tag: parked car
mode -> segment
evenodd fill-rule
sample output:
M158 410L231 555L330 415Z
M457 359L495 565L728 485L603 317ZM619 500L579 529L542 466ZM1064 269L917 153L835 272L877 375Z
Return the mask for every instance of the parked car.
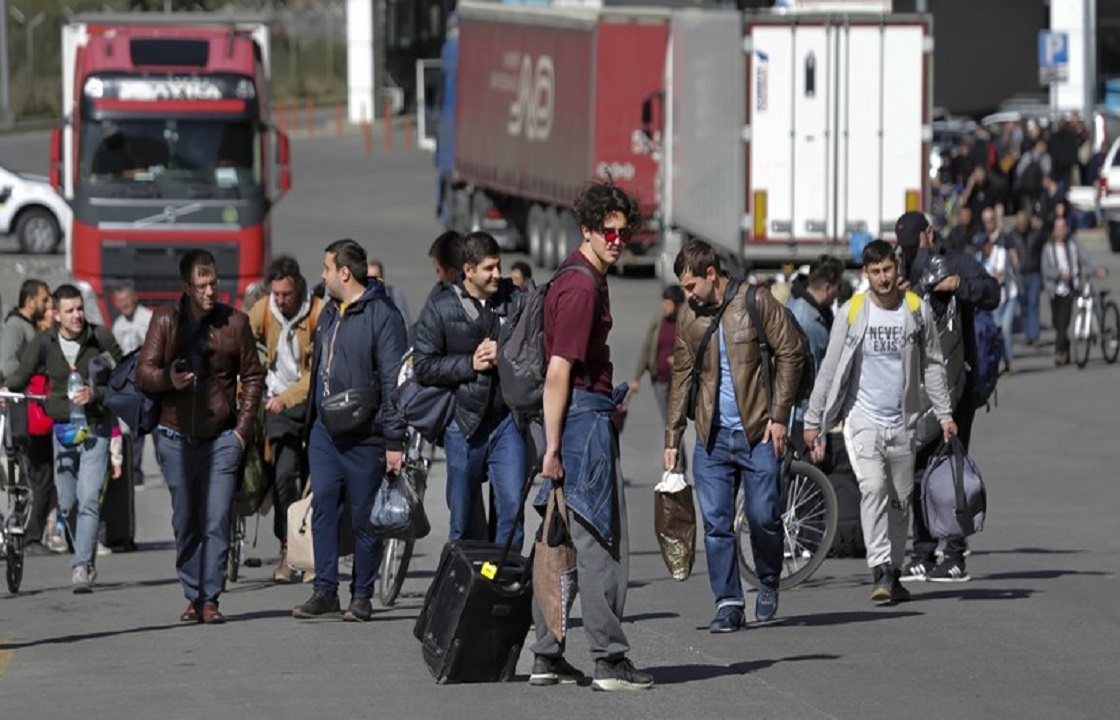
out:
M1097 198L1097 207L1102 221L1106 229L1110 249L1114 252L1120 252L1120 137L1113 141L1106 155L1098 177Z
M12 172L0 166L0 234L14 235L18 241L21 252L39 254L53 253L61 249L65 234L70 226L70 209L66 202L50 185L46 177Z

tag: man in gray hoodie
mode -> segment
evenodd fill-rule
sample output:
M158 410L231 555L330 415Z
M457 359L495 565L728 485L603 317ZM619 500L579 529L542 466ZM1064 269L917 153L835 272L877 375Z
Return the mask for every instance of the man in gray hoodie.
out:
M928 303L913 293L899 288L899 261L891 245L881 240L868 244L863 253L864 272L871 289L850 299L841 309L834 321L825 358L819 369L805 419L804 439L816 463L824 460L824 433L840 419L844 420L843 436L861 492L861 523L874 583L871 599L876 602L903 602L911 597L900 581L900 569L905 553L914 470L916 425L921 411L923 382L946 439L958 431L952 415L940 342L933 328L934 316Z

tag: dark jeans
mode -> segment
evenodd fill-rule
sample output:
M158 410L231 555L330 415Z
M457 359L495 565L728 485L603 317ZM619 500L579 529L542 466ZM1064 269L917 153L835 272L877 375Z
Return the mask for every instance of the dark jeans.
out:
M214 439L197 440L158 428L154 434L158 459L171 496L172 508L172 522L176 545L176 568L186 599L197 605L208 602L217 603L223 588L229 549L232 503L237 485L243 450L238 437L230 431Z
M1040 273L1027 273L1024 278L1024 292L1019 298L1022 314L1023 333L1028 342L1037 343L1040 337L1040 300L1042 285L1042 277Z
M26 531L26 536L29 542L42 542L51 510L57 505L57 498L54 477L53 439L51 435L30 437L23 449L25 454L27 475L26 481L32 492L32 501Z
M134 485L143 485L144 481L143 468L143 450L145 442L145 435L133 434L131 446L132 480Z
M913 556L928 562L934 559L939 539L932 537L926 524L923 511L921 487L921 479L930 460L940 447L941 440L937 439L919 450L915 459L915 481L912 499ZM952 416L958 427L958 437L967 453L969 448L973 423L976 409L970 399L971 387L966 387L965 394ZM962 537L945 539L945 557L963 563L964 553L968 548L967 538Z
M1065 296L1052 296L1051 303L1052 322L1056 335L1055 352L1069 352L1070 344L1068 331L1073 308L1074 296L1070 294Z
M735 497L741 482L743 486L743 507L748 520L755 566L760 583L771 588L777 588L782 563L784 534L781 517L779 478L779 465L772 444L748 444L744 431L713 428L708 444L710 451L698 442L694 454L693 474L696 493L703 519L705 547L710 584L718 606L744 604L738 557L738 538L734 526L736 511Z
M272 459L271 468L274 496L273 523L275 536L282 543L287 541L287 516L290 505L299 498L302 492L302 480L305 475L302 441L299 435L287 435L269 439Z
M338 566L340 532L344 510L350 511L355 543L352 579L350 589L351 599L368 599L372 597L376 576L381 557L382 542L368 531L369 520L376 495L381 485L386 470L385 447L378 445L337 445L320 421L316 421L311 431L308 453L312 487L312 532L315 561L314 590L336 594L339 582Z
M503 545L513 530L513 551L519 552L523 543L523 522L517 522L527 472L525 443L512 414L508 414L490 429L482 428L467 440L453 421L445 432L445 450L447 461L446 497L450 513L449 539L487 540L489 533L478 527L477 519L483 507L482 485L489 477L492 503L491 515L495 520L492 540Z

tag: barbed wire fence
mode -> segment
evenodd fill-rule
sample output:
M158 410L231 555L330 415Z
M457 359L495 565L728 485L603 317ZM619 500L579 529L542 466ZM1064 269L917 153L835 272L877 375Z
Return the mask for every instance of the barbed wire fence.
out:
M77 15L95 12L121 13L170 10L185 13L222 12L231 14L248 13L269 17L271 29L270 49L272 94L277 102L307 99L325 101L344 98L346 91L345 0L305 0L241 2L158 0L7 0L7 45L11 112L15 121L57 118L61 116L62 66L61 27Z

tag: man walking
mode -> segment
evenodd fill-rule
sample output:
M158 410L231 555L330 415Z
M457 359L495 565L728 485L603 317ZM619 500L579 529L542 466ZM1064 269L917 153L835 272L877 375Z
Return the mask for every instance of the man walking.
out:
M5 319L0 337L0 386L7 382L7 377L18 369L22 352L40 334L39 326L46 316L52 300L47 283L36 279L28 279L21 284L17 306ZM32 501L26 529L25 555L33 556L47 556L51 552L43 543L44 533L51 510L56 506L56 495L53 476L53 441L49 433L44 435L30 435L23 448L28 466L28 484L32 492Z
M22 350L19 366L5 379L9 389L22 392L34 374L46 374L51 390L45 408L54 423L55 480L61 512L74 544L74 553L71 563L71 584L74 593L91 593L96 578L95 555L100 517L100 496L108 468L112 417L103 404L106 387L89 382L91 360L105 354L115 363L122 359L120 349L108 329L87 322L81 293L74 285L64 284L55 289L54 297L59 321L57 327L38 335ZM76 374L75 383L69 381Z
M546 480L534 504L543 507L553 484L562 484L571 518L571 540L577 551L577 569L584 625L595 666L592 689L603 691L643 690L653 686L653 676L637 670L627 656L630 647L622 627L629 573L629 546L625 496L618 459L618 444L611 420L615 410L610 347L606 341L613 323L606 275L641 219L636 201L619 188L608 184L593 184L577 201L574 208L580 223L583 242L561 265L581 268L560 274L550 287L545 303L544 344L547 366L543 398L545 445L541 474ZM533 610L536 631L535 656L529 683L538 686L577 682L584 674L563 659L564 646L554 637L534 597Z
M760 584L755 606L755 619L763 623L772 619L778 608L778 587L783 548L779 479L779 465L785 449L787 427L803 365L801 342L795 323L768 291L760 287L751 288L724 273L719 258L710 244L691 239L678 254L673 268L690 301L679 318L665 437L664 468L674 468L689 414L694 417L697 436L693 467L697 497L703 518L710 585L716 599L716 615L708 627L711 633L731 633L744 626L744 599L738 562L735 499L741 477L744 485L744 506L751 533L751 545ZM772 400L768 398L763 374L771 370L762 366L759 344L760 332L770 344L775 363ZM749 293L754 291L761 328L754 326L747 305ZM722 313L717 327L712 328L715 313ZM690 392L696 375L696 393ZM688 407L692 395L694 406Z
M413 341L413 324L406 297L400 287L386 283L385 278L385 267L383 261L370 259L367 264L367 281L378 281L383 283L390 298L400 313L406 329L408 343L411 348Z
M483 513L482 486L488 476L491 483L496 542L502 543L513 532L513 549L520 550L523 539L522 523L517 522L522 488L526 479L525 445L515 419L503 401L496 366L498 332L507 315L518 292L510 280L501 278L501 250L493 237L478 231L463 238L463 268L460 281L440 287L428 300L418 320L413 364L418 383L453 388L456 400L455 416L444 435L447 464L446 496L451 518L449 539L486 540L472 520Z
M891 245L879 239L867 245L863 253L864 272L871 288L843 305L834 323L826 355L816 380L805 419L804 439L816 463L824 460L824 433L839 420L844 419L844 438L861 490L861 524L874 584L871 599L876 602L902 602L910 599L910 594L900 582L900 567L904 557L914 473L915 430L922 403L922 383L932 403L946 440L955 432L939 338L933 327L934 317L928 303L913 293L899 290L898 261Z
M156 310L138 359L137 383L143 392L161 395L161 414L154 436L160 465L171 496L178 577L188 604L179 619L185 622L222 623L226 619L219 609L229 549L232 505L244 450L253 439L264 383L264 375L247 315L217 300L219 281L215 258L206 250L192 250L182 257L179 267L184 291L178 303Z
M273 579L280 583L292 583L294 572L287 562L287 514L289 506L299 497L306 472L303 438L311 371L314 330L323 302L312 296L295 258L283 255L274 259L268 270L269 294L259 300L250 310L249 319L254 339L264 350L265 383L264 408L265 463L270 467L274 498L274 533L280 544L280 555Z
M126 355L141 347L148 332L153 313L150 309L139 303L134 287L128 283L115 288L112 297L114 307L119 313L112 325L112 332L122 351ZM131 447L132 456L130 460L133 470L132 476L134 485L142 485L144 481L142 466L143 450L145 437L139 434L136 429L130 428L133 440Z
M367 283L367 259L364 249L350 238L332 242L325 251L322 279L329 299L322 312L314 337L311 373L312 393L307 421L309 431L308 452L312 486L312 528L315 562L314 590L309 600L293 609L293 617L304 619L335 617L339 614L338 581L339 537L343 512L350 512L355 541L351 601L343 620L363 622L372 619L371 599L382 543L367 530L373 502L386 472L400 471L405 427L392 399L403 355L407 349L404 322L380 282Z

